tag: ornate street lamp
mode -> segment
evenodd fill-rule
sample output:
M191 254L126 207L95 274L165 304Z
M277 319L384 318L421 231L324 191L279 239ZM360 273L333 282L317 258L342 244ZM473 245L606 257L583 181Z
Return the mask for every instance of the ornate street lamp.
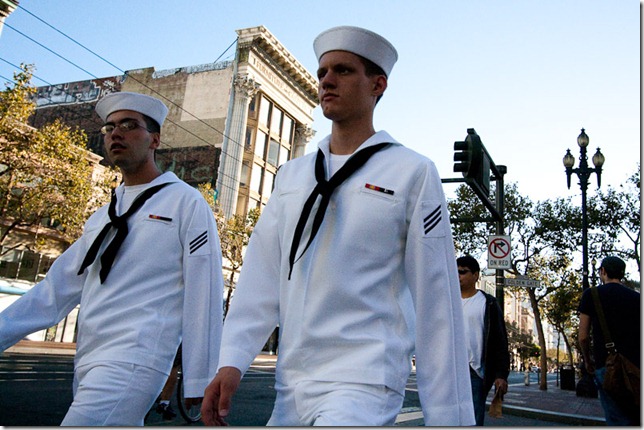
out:
M588 223L586 200L586 194L589 182L589 178L592 173L597 173L598 189L601 185L601 173L605 158L598 147L591 160L596 168L589 168L587 161L587 147L589 142L589 138L582 127L581 132L577 139L577 142L580 148L580 155L579 159L580 163L578 168L573 168L575 161L574 157L568 149L563 159L563 163L566 169L567 181L568 189L570 189L571 181L571 177L574 172L578 177L582 195L582 246L583 266L582 270L583 280L582 290L589 288L588 274L588 241L587 237Z

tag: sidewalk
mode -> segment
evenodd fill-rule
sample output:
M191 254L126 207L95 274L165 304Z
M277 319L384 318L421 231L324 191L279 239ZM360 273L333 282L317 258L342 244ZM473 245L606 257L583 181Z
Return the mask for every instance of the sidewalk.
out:
M556 381L550 381L546 391L540 390L538 384L532 383L529 387L522 383L510 385L508 392L504 397L503 408L503 414L518 415L525 417L533 417L543 420L583 426L596 425L605 425L604 413L599 398L586 398L576 396L576 392L572 390L564 390L556 386ZM488 406L494 396L492 389L488 397Z
M504 397L502 415L510 415L575 426L606 426L602 407L598 398L589 398L577 397L575 391L564 390L556 386L556 382L552 381L548 386L548 391L541 391L538 384L532 383L529 387L523 383L510 385L508 392ZM421 409L405 410L399 415L396 424L407 426L422 426L424 423ZM486 415L486 426L495 426L494 419ZM493 399L493 390L492 389L487 400L488 407Z

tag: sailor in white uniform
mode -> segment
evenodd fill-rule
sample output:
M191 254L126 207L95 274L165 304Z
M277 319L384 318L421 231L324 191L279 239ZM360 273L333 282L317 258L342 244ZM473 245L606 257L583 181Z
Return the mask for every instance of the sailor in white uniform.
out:
M80 303L74 382L74 400L62 423L71 426L126 426L143 425L143 419L163 387L171 368L179 343L183 344L183 373L186 396L199 403L205 388L216 372L221 334L223 285L221 251L213 213L199 192L170 173L162 174L154 161L154 153L160 142L160 128L169 110L159 99L135 93L120 92L107 95L98 102L95 110L105 122L103 129L106 156L122 171L123 183L113 193L112 202L95 212L86 223L83 236L55 261L45 279L0 314L0 352L32 332L55 325Z
M455 426L474 425L474 420L460 292L448 212L438 172L430 160L402 146L385 131L376 132L373 126L373 109L387 87L387 80L398 53L388 41L369 30L353 27L335 27L320 34L313 44L318 59L319 97L324 115L333 121L332 134L320 142L318 152L288 162L280 168L271 197L251 237L235 295L224 325L218 374L206 390L201 412L206 425L224 424L231 407L231 398L244 374L274 328L279 325L280 333L276 378L277 397L269 426L370 426L393 425L403 403L406 382L410 373L412 354L416 355L418 387L426 425Z

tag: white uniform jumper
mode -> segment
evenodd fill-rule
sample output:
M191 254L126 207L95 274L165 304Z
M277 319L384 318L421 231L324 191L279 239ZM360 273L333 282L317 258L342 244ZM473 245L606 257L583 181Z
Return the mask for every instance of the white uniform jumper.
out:
M100 256L114 235L113 230L105 239L95 262L81 275L77 275L79 267L95 237L109 221L107 205L101 208L86 222L83 236L55 261L45 279L0 314L0 352L30 333L55 325L80 302L75 368L99 362L117 362L145 366L161 373L160 388L170 371L178 346L182 343L184 384L186 397L202 397L206 386L215 375L221 334L223 285L221 251L214 217L211 210L198 191L181 181L172 173L166 173L147 184L146 189L166 182L170 184L151 197L128 221L129 233L117 254L109 275L102 285L99 280ZM123 197L123 185L116 189L118 199ZM118 215L128 209L120 205Z
M366 163L335 190L318 234L303 257L295 263L290 282L288 258L295 227L305 201L316 184L314 169L316 153L292 160L279 169L273 193L252 234L232 305L225 322L219 366L234 366L245 372L274 328L279 324L280 338L277 368L277 386L293 387L300 381L321 381L384 385L404 395L406 382L411 368L411 354L416 354L419 393L426 425L473 425L474 421L461 299L448 213L440 179L433 163L396 142L382 130L363 143L358 150L383 142L393 143L375 154ZM328 137L320 143L329 172L329 141ZM311 223L309 219L297 256L301 254L310 233Z

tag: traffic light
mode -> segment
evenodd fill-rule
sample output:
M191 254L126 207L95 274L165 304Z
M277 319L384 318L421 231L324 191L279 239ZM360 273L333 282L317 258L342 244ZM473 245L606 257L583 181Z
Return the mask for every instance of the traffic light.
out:
M472 160L473 156L472 151L472 143L468 138L464 141L458 141L454 143L454 150L456 151L454 155L454 159L455 163L453 168L454 172L462 172L464 177L468 177L469 172L471 168Z
M467 129L468 134L464 141L458 141L454 143L454 151L455 149L454 159L455 163L453 168L454 172L461 172L466 179L471 179L475 182L483 189L486 194L489 193L490 167L490 160L488 155L484 148L480 138L474 129Z

